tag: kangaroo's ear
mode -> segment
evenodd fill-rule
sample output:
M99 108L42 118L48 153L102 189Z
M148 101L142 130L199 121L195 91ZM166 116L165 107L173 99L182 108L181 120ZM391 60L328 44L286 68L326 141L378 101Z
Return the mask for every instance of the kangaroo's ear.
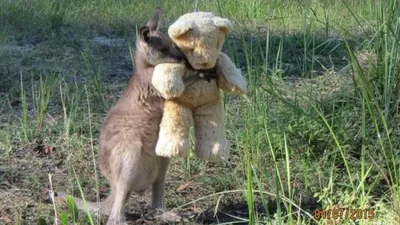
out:
M146 27L147 25L150 29L151 30L158 30L160 26L161 22L162 10L160 7L156 7L156 9L151 19L147 22Z
M149 42L150 36L150 28L147 26L142 26L139 31L139 38L147 43Z

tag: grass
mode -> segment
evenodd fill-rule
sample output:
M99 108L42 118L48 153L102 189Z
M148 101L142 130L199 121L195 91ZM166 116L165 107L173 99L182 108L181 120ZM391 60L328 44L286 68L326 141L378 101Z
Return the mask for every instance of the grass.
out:
M361 209L372 209L373 215L363 213L364 219L335 221L340 224L400 224L399 108L400 84L399 80L400 36L399 6L397 1L325 0L277 1L245 0L199 0L199 9L229 18L235 25L235 30L226 41L223 49L242 70L248 82L250 92L246 98L224 94L227 130L232 146L231 160L215 165L194 158L174 159L167 178L166 195L167 208L192 215L191 224L330 224L333 220L313 218L313 210L338 208ZM99 129L106 113L125 87L133 67L132 58L136 27L145 21L158 4L164 9L164 29L180 15L193 10L195 1L119 1L91 0L87 1L45 0L0 0L0 189L0 223L25 224L52 224L57 217L62 225L72 221L83 224L102 224L106 219L80 213L78 219L71 200L65 205L50 205L41 193L49 187L49 173L52 178L52 188L94 201L101 199L108 193L108 186L97 170L97 152ZM134 209L130 216L140 220L149 194L143 197L137 195L129 204L129 210Z

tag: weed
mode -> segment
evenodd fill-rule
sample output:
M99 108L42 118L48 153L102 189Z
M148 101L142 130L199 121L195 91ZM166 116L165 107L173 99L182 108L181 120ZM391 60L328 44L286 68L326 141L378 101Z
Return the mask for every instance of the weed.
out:
M21 99L22 113L20 121L21 121L21 131L22 135L23 135L21 139L24 141L28 141L29 137L30 139L30 134L28 137L28 109L27 105L26 92L24 89L24 87L22 79L22 73L20 76L20 87Z
M52 74L48 76L43 80L42 75L41 73L39 76L39 82L34 83L32 80L32 101L33 103L36 120L36 135L42 130L43 126L43 120L45 116L47 109L49 103L54 90L54 85L56 81L56 77Z

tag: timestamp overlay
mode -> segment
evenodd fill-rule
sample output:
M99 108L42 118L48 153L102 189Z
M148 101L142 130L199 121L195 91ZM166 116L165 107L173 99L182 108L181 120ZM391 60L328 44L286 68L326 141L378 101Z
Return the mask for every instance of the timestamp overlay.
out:
M312 216L313 214L314 219L318 220L323 219L344 220L374 220L375 218L375 210L371 208L331 208L329 209L316 209L314 210Z

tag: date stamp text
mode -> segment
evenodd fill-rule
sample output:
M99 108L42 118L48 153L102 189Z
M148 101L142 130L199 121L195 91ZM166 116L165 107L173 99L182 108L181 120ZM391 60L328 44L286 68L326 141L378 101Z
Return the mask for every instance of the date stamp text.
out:
M336 220L337 219L341 220L345 219L352 220L373 220L375 217L375 213L374 209L368 208L364 209L358 208L332 208L330 209L315 209L313 212L313 217L318 220L321 219L332 219Z

